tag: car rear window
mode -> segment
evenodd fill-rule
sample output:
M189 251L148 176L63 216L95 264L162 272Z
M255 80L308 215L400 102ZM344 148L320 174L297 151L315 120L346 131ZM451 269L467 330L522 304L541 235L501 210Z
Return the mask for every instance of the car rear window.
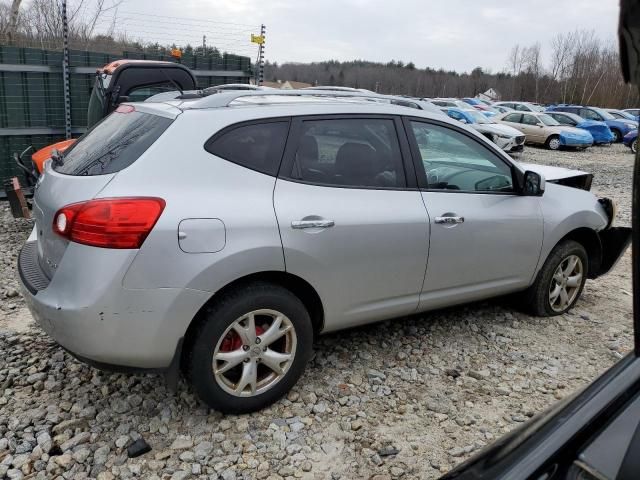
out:
M64 154L63 164L54 166L57 172L70 175L85 175L89 176L106 174L118 172L132 164L157 140L174 120L133 110L132 106L124 105L96 125L84 135Z

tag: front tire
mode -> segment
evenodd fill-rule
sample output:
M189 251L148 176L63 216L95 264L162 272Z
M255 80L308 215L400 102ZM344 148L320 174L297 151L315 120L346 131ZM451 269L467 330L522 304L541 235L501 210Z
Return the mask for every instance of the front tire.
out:
M546 140L545 144L548 149L553 150L559 150L560 146L560 139L558 135L552 135Z
M205 318L194 333L186 361L187 373L193 387L200 399L212 408L225 413L246 413L261 409L276 401L291 389L303 372L312 352L313 332L310 316L301 300L288 290L280 286L261 282L257 282L224 295L207 310Z
M613 129L611 130L614 137L612 144L613 143L617 143L621 141L622 139L622 135L620 131L616 129Z
M630 146L632 153L635 154L637 153L637 138L634 140L633 140Z
M588 273L588 257L585 248L578 242L571 240L566 240L557 245L552 251L538 274L534 284L525 292L524 299L529 310L535 315L544 317L564 314L574 306L581 294L585 284Z

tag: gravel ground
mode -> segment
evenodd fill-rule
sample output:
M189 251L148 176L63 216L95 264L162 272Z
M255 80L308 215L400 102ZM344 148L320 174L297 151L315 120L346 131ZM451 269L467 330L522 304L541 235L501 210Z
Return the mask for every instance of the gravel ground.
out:
M73 359L34 326L17 289L15 266L17 252L30 230L30 222L12 220L5 205L0 206L0 220L0 478L91 478L106 479L139 477L153 479L216 478L228 479L255 478L353 479L437 478L477 450L562 398L583 387L631 349L631 269L629 252L610 275L588 282L582 299L570 314L552 318L533 318L501 299L377 324L319 338L314 358L302 379L287 398L260 412L243 416L224 416L202 407L183 383L177 395L167 391L161 376L101 373ZM523 161L578 168L595 173L593 191L613 198L621 205L618 224L630 224L632 156L624 146L596 147L583 152L551 152L530 147L520 156ZM136 458L128 458L127 446L142 437L153 450Z

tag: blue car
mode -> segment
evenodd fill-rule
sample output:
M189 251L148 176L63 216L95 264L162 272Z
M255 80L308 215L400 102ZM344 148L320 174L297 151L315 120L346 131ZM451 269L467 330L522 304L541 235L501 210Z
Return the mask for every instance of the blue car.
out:
M484 103L475 98L471 98L467 97L469 98L463 98L462 100L470 105L474 106L477 105L484 105Z
M548 114L562 125L570 126L586 130L590 132L593 138L595 144L611 144L614 140L614 136L611 130L606 123L602 122L585 119L576 114L565 112L548 111L547 114Z
M620 142L626 134L633 130L638 128L638 123L630 120L625 120L617 119L612 115L603 109L598 107L581 106L571 105L561 105L552 107L547 110L551 112L555 111L572 113L576 114L585 119L596 121L601 121L607 124L614 136L614 142Z
M623 110L613 109L607 109L605 110L617 119L628 120L638 122L638 116L634 115L631 113Z
M637 129L628 133L623 139L623 143L631 149L631 152L635 154L637 151L637 143L638 131Z
M632 108L628 109L621 110L637 117L640 117L640 109L636 108Z

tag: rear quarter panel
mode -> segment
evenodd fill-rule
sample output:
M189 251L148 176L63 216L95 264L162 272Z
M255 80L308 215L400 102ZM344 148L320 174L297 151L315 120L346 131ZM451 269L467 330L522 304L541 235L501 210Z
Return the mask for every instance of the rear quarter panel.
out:
M238 112L228 112L218 117L210 111L190 111L181 115L160 139L134 164L120 172L101 196L120 196L133 195L162 197L166 202L166 208L131 265L123 280L123 286L130 289L183 288L214 292L237 278L258 271L284 270L283 253L272 201L275 178L220 159L204 150L204 144L209 137L225 126L246 119ZM180 249L178 239L178 225L183 219L220 219L224 225L226 237L223 250L213 253L187 253Z

